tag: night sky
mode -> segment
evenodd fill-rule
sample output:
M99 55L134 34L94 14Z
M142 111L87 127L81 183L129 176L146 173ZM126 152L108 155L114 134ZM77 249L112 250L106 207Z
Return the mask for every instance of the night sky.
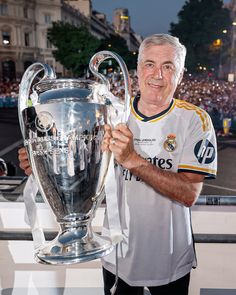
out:
M170 22L177 22L177 14L181 9L185 2L185 0L92 0L93 9L106 14L108 21L112 23L113 10L116 8L128 8L131 21L131 26L137 34L141 35L144 37L151 34L156 33L168 33L170 26ZM224 0L224 3L229 3L231 0Z

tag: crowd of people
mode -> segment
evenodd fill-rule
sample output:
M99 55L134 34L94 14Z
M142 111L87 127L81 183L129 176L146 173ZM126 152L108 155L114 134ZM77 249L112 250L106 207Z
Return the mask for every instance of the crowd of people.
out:
M190 74L185 74L184 78L178 87L175 94L175 98L184 100L192 103L206 110L210 115L218 135L223 135L222 127L224 118L231 118L231 132L236 133L236 83L228 82L223 80L219 80L209 77L194 76ZM0 107L16 107L17 103L19 88L19 83L15 82L0 82ZM124 85L122 75L117 72L115 73L111 72L108 76L112 87L111 92L121 100L124 98ZM132 96L135 96L138 92L138 85L136 71L131 71L130 74L132 85Z
M198 106L207 111L210 115L212 119L213 123L218 135L223 135L222 130L223 122L226 118L231 120L231 131L235 133L236 131L236 84L234 83L220 80L216 80L211 78L207 79L204 79L196 77L192 78L191 76L184 79L177 89L175 96L177 98L188 101Z
M213 123L218 135L223 135L223 120L227 118L231 119L231 132L236 133L236 83L215 79L211 77L194 76L190 74L185 74L184 78L176 90L174 97L178 99L184 100L193 104L207 111L210 115L212 119ZM123 100L124 94L124 85L121 75L114 75L110 77L110 81L113 86L112 90L113 94ZM132 84L132 96L135 96L138 92L138 80L136 74L132 72L130 73Z
M0 107L14 107L18 104L17 103L19 88L19 83L15 82L6 82L0 81Z

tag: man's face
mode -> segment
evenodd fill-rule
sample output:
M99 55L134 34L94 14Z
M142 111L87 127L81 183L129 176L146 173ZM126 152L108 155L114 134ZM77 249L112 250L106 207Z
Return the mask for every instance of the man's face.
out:
M181 80L182 75L177 68L177 64L176 55L174 48L169 45L153 45L149 47L144 49L142 53L140 61L137 68L139 87L141 94L141 99L147 103L153 104L161 106L171 101L172 98L179 81Z

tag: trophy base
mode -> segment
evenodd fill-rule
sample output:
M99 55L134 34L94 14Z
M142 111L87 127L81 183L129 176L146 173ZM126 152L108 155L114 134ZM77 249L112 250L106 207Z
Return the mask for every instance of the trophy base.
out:
M42 264L59 265L66 265L78 263L87 262L108 255L114 248L110 240L100 236L100 235L93 233L93 236L88 238L84 242L84 239L76 238L78 239L71 242L64 244L60 242L61 233L52 241L39 248L35 254L35 258L37 262Z

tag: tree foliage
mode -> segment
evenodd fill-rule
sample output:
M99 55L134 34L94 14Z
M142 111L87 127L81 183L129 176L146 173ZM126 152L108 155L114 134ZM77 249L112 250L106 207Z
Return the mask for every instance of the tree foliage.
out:
M56 48L53 52L54 57L58 61L67 69L72 71L74 75L80 75L84 74L84 70L88 67L89 60L97 51L98 47L100 46L100 42L97 38L92 35L86 27L76 27L68 23L58 22L54 22L51 28L48 29L48 39Z
M199 65L203 65L209 68L215 67L216 69L220 59L222 56L222 52L226 53L226 48L229 44L229 39L226 34L223 34L223 30L230 31L231 20L229 10L223 7L223 1L219 0L187 0L178 14L178 23L171 23L170 28L170 33L175 36L179 37L180 41L187 47L187 52L186 65L189 70L196 71ZM213 45L215 40L221 39L221 45L219 46Z
M134 52L129 51L127 44L125 39L118 35L113 34L107 38L101 40L101 44L99 48L99 50L106 50L113 51L121 56L124 60L129 70L132 69L134 69L136 66L136 56L132 53Z

